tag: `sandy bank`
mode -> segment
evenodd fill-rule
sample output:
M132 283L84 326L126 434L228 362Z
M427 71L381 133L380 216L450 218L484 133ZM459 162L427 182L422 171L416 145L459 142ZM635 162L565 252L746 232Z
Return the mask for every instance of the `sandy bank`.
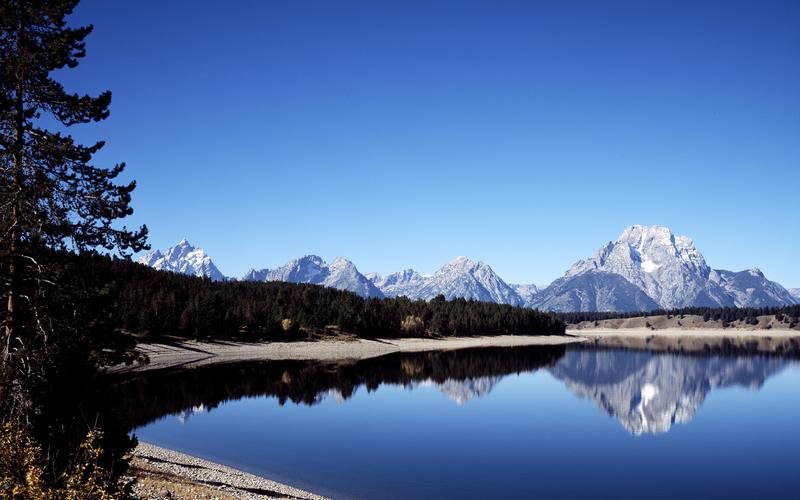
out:
M112 372L144 371L171 368L190 368L211 364L241 361L272 360L359 360L397 352L414 352L482 347L505 347L543 345L555 345L579 342L585 340L576 336L504 336L453 337L438 339L405 338L397 339L344 339L317 341L248 343L183 341L170 344L140 344L138 348L149 356L150 364L142 366L119 366L112 368Z
M584 321L574 325L568 325L568 329L575 330L611 330L620 329L677 330L690 331L699 330L708 331L712 330L760 332L764 333L779 330L789 330L800 334L800 324L794 322L791 317L784 315L779 318L774 315L766 315L755 317L756 322L740 320L733 321L724 326L722 320L705 320L701 315L655 315L592 321Z
M144 499L276 499L325 499L320 496L235 469L146 443L140 443L133 452L130 474L138 480L133 492L138 497Z
M744 352L800 355L800 331L772 329L768 330L722 329L666 329L654 330L650 328L632 328L592 328L567 330L567 334L587 340L591 344L599 346L655 350L693 352L715 351L728 352Z

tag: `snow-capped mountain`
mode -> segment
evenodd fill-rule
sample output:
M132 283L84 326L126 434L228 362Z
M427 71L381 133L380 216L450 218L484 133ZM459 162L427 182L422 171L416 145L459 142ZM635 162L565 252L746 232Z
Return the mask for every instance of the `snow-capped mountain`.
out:
M315 284L354 292L364 297L383 297L383 293L366 277L360 273L352 262L338 256L332 263L328 264L320 257L313 255L308 255L294 260L274 270L266 269L248 271L242 279L249 281L278 281Z
M713 270L706 263L704 258L687 236L675 236L667 227L634 225L626 229L616 241L607 243L590 259L579 261L570 268L565 275L534 297L531 305L538 308L560 310L609 310L616 311L652 309L654 303L661 308L700 306L716 307L729 306L750 307L790 305L791 296L781 285L767 280L760 271L754 270L737 273ZM622 281L620 277L644 293L646 297L639 294Z
M535 284L509 284L510 287L519 295L523 302L523 306L528 306L533 303L534 299L541 291Z
M709 281L710 268L691 240L684 236L674 236L668 228L657 226L636 226L626 228L616 241L605 245L590 259L578 262L565 274L567 278L590 272L598 271L620 275L642 290L662 307L669 308L688 306L733 306L733 301L718 284Z
M800 288L792 288L788 289L788 291L793 298L794 298L796 303L800 304Z
M371 275L374 284L380 288L387 297L403 295L413 299L421 299L428 300L442 294L448 299L461 298L515 305L523 305L524 301L514 289L506 283L485 262L476 262L461 256L446 264L432 275L426 276L410 269L384 277L376 274Z
M397 272L384 277L376 273L370 273L366 275L374 285L380 289L384 295L388 297L405 296L411 298L418 298L419 292L425 285L427 277L412 269Z
M156 250L139 257L138 262L156 269L168 271L195 276L202 276L214 280L225 280L224 276L214 264L209 256L200 248L193 246L184 238L176 245L163 252Z

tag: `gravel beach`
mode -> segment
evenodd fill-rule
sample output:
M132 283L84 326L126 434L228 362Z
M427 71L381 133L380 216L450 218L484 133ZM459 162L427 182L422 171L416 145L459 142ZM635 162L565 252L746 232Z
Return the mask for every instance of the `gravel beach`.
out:
M279 342L261 342L251 343L224 341L218 342L182 341L171 343L143 343L137 348L149 356L150 362L146 365L116 366L109 371L120 373L134 371L138 372L171 368L190 368L219 363L264 360L360 360L397 352L415 352L483 347L505 347L543 345L557 345L585 341L577 336L558 335L500 335L492 336L433 338L365 339L354 338L313 341Z
M135 495L142 499L317 499L324 499L324 497L235 469L146 443L140 443L133 452L130 471L130 475L138 480L134 488Z

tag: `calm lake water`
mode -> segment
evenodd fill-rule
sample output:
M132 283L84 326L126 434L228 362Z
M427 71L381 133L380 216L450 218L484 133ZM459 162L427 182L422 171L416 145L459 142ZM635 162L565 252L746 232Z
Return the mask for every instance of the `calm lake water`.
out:
M798 498L797 476L800 465L800 362L779 357L690 355L565 347L530 347L390 355L357 363L253 362L144 376L127 383L124 411L140 440L168 447L337 498L648 498Z

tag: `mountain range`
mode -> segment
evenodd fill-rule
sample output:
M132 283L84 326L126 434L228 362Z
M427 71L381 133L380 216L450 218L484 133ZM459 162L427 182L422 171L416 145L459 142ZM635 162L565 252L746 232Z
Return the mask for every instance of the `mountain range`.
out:
M642 311L696 306L721 307L727 306L748 307L780 306L800 303L800 289L789 290L765 277L757 268L736 272L710 268L689 237L674 235L667 227L634 225L628 228L614 241L607 242L590 258L576 262L562 277L542 289L532 284L508 284L498 276L488 264L459 256L432 274L422 274L411 268L384 276L376 273L362 274L351 261L338 256L330 265L316 255L307 255L274 269L251 269L240 279L252 281L281 281L316 284L351 291L365 297L406 297L427 300L442 294L449 300L458 297L562 312L573 311ZM157 250L140 257L139 262L157 269L221 280L226 279L203 250L184 241L162 253Z

